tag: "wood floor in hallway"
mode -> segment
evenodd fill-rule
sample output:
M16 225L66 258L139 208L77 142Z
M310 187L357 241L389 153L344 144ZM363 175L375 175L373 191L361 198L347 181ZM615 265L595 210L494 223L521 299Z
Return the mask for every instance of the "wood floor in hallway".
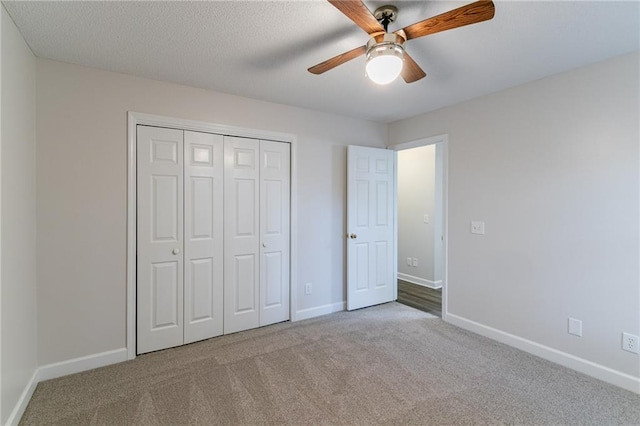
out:
M398 280L398 296L397 301L401 303L423 311L442 317L442 289L433 289L407 282L402 280Z

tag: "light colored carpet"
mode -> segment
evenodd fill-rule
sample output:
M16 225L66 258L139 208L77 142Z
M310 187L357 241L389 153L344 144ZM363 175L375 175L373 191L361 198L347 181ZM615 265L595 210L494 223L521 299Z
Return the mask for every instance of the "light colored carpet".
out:
M20 424L98 425L263 424L319 425L340 424L358 425L457 424L638 424L640 420L640 400L639 396L450 325L431 315L396 303L391 303L353 312L342 312L301 322L279 324L141 356L132 361L48 381L39 384Z

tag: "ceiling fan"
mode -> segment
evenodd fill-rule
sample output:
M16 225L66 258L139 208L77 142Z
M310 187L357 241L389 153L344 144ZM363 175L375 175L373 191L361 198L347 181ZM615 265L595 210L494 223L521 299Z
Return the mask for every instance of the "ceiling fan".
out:
M412 83L427 75L405 50L404 45L406 41L428 35L492 19L496 10L491 0L480 0L413 24L391 33L388 32L388 25L396 20L398 12L397 7L390 5L379 7L372 14L360 0L327 0L334 6L366 32L371 37L366 45L358 47L322 62L308 69L312 74L321 74L361 55L366 55L366 74L373 81L379 84L388 84L401 74L406 83Z

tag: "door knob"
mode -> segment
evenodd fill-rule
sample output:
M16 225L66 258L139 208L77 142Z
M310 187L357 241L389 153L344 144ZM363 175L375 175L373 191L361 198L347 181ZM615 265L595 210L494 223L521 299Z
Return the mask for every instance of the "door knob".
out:
M263 248L266 248L267 246L266 242L265 244L264 242L262 245Z
M357 234L352 233L348 236L352 239L356 239L357 238Z
M172 254L176 255L180 253L180 249L176 248L175 247L172 251Z

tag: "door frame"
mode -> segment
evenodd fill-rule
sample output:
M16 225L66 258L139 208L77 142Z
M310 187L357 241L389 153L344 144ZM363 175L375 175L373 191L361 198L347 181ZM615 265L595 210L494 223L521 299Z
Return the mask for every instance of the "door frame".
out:
M449 150L448 139L448 133L434 136L388 146L388 149L396 151L395 162L396 184L396 188L394 200L395 206L395 232L394 247L396 283L397 283L398 241L398 214L397 210L398 204L397 193L398 195L397 182L398 167L397 162L397 151L442 143L442 160L443 164L442 187L442 226L443 236L442 259L443 263L442 290L442 320L447 321L448 311L448 161Z
M296 135L190 120L138 112L128 111L127 144L127 231L126 264L126 341L127 359L132 361L136 356L136 263L137 243L136 239L137 231L137 189L136 181L137 169L137 142L136 133L137 125L145 125L216 134L289 143L291 151L290 217L290 322L296 321L297 301L297 269L297 139Z

